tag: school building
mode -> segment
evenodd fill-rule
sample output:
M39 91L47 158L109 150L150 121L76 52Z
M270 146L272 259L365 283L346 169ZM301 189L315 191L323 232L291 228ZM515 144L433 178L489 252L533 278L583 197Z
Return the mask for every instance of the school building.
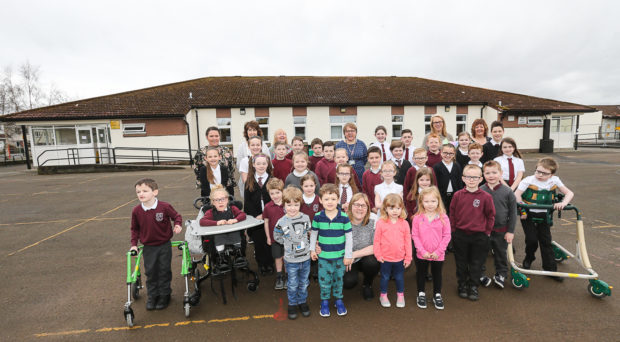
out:
M616 140L620 139L620 105L594 105L593 107L600 111L602 115L601 133L601 137L604 138L616 139Z
M222 131L222 144L238 147L243 139L243 126L246 121L257 120L269 142L275 129L282 128L286 131L289 139L296 135L304 137L307 142L316 137L326 140L342 140L342 125L348 122L355 122L358 128L358 138L368 144L374 140L374 130L377 125L386 126L391 139L398 139L402 129L409 128L413 131L415 147L420 146L424 135L430 130L430 117L438 113L445 118L448 132L454 135L464 130L470 130L472 122L478 118L484 118L489 125L492 121L501 120L506 128L506 136L513 137L521 150L539 150L544 124L547 119L549 138L554 140L554 148L573 148L573 134L591 130L599 132L601 116L594 107L519 94L414 77L335 77L278 76L272 77L209 77L65 103L16 113L1 117L2 121L13 122L26 128L34 165L42 164L49 165L71 163L70 157L62 161L68 149L79 148L82 156L90 151L98 157L80 163L109 162L109 156L104 158L99 155L102 148L166 148L195 150L206 144L205 131L208 126L217 126Z

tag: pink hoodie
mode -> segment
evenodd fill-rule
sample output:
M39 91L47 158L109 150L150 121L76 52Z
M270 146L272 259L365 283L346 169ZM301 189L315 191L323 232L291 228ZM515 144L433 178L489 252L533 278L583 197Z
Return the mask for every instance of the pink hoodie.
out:
M377 260L382 260L390 262L407 261L412 261L412 247L410 241L410 235L408 223L404 219L400 219L395 223L393 223L389 220L379 219L376 224L373 244L375 256Z
M413 217L411 235L415 246L418 259L431 260L431 259L422 258L425 253L430 253L435 252L438 256L437 261L443 261L445 257L445 251L451 238L451 234L450 221L448 216L444 214L430 222L424 214L420 214Z

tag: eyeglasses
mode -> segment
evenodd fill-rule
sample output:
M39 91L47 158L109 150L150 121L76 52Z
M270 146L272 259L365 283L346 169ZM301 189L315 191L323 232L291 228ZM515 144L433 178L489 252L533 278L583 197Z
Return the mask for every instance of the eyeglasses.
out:
M414 160L423 160L427 159L426 155L425 157L414 157Z
M360 204L354 203L352 206L354 207L352 208L363 209L367 208L367 205L365 204Z
M338 176L344 176L342 177L346 176L350 176L352 174L348 173L337 173Z
M212 202L219 203L223 202L229 199L226 197L221 197L223 198L212 199Z
M481 178L480 176L463 176L464 179L468 180L473 181L477 180Z
M385 169L387 170L383 170L380 172L385 173L395 173L395 170L389 170Z
M345 133L355 133L358 131L354 130L345 130Z
M535 173L545 176L551 175L553 173L541 171L539 170L535 170Z
M444 155L450 156L456 154L452 152L440 152Z

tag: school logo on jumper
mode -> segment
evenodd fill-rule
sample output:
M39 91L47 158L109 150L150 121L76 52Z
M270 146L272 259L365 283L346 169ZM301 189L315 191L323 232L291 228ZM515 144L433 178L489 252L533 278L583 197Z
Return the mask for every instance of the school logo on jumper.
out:
M156 221L161 222L163 221L163 213L156 213L156 217L155 215Z
M315 213L319 211L319 205L317 204L313 204L312 210L314 211L312 212L316 212Z
M475 199L473 202L473 206L476 208L479 207L480 203L480 200L479 199Z

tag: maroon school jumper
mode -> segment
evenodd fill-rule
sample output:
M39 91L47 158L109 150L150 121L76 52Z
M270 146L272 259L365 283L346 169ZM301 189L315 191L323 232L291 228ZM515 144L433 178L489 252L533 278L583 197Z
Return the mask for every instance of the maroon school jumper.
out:
M381 184L383 181L380 172L375 174L370 169L365 171L362 177L362 192L368 196L370 204L370 209L375 208L375 192L374 190L376 185Z
M317 213L324 209L320 203L318 194L316 195L313 202L309 204L306 204L302 197L302 201L300 211L308 216L311 222L312 222L313 219L316 213Z
M323 156L317 157L313 155L309 157L309 169L314 172L316 173L315 169L319 161L323 159Z
M144 210L141 204L133 208L131 220L131 246L137 246L139 240L143 245L158 246L170 241L173 235L173 231L171 227L170 220L174 221L174 225L182 225L182 218L169 203L158 201L155 209Z
M464 231L467 234L482 232L489 236L493 228L495 219L495 210L492 196L481 189L471 192L465 188L454 193L450 207L450 221L452 233L457 229Z
M412 166L407 172L403 186L403 198L406 199L416 178L417 170L415 166ZM425 166L423 167L427 167L431 172L433 178L431 184L436 186L437 182L436 176L432 167Z
M273 201L269 201L265 206L263 210L263 218L269 220L269 225L268 226L270 238L272 242L275 241L273 235L274 228L279 219L285 215L284 206L284 202L280 205L276 205Z
M319 179L320 184L335 183L336 175L336 164L334 160L328 160L324 158L317 163L315 169L316 169L315 173Z
M273 177L277 178L283 181L284 182L289 173L291 173L293 164L291 159L284 158L283 160L278 160L274 158L272 161L273 168L273 172L272 173Z
M429 149L429 151L427 151L427 156L428 158L426 164L427 165L431 168L435 165L442 161L441 152L440 152L436 154L432 153Z

